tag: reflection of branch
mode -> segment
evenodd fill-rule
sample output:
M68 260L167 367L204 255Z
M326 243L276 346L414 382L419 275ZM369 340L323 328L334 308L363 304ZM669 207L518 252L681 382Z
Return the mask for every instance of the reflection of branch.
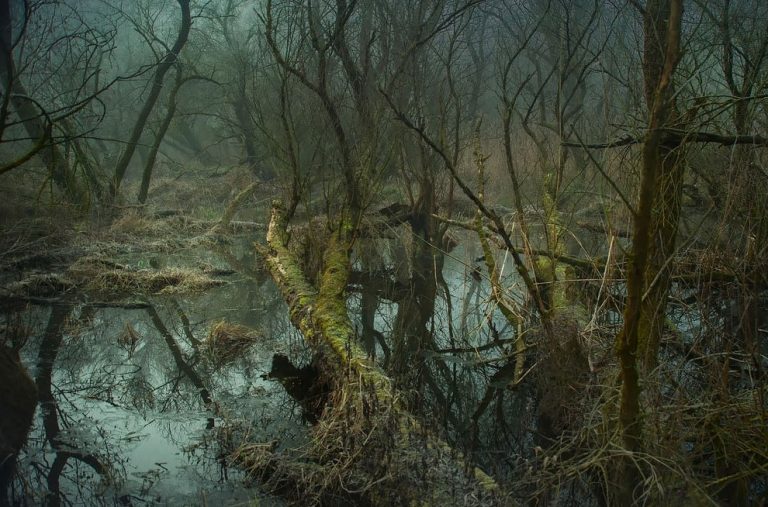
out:
M457 347L442 349L438 349L430 352L437 354L448 354L452 355L463 354L476 354L481 351L489 350L498 348L502 348L510 344L514 344L517 338L505 338L501 339L495 339L482 345L465 347Z
M56 451L56 457L47 476L48 489L57 499L60 494L59 479L69 459L74 458L90 466L93 470L104 478L108 478L110 474L109 468L103 464L95 454L81 451L69 447L62 451L62 443L59 438L60 429L56 401L52 393L51 383L53 367L61 346L64 326L73 309L73 305L57 305L52 308L51 313L38 354L36 385L43 418L43 425L47 440ZM90 306L86 306L82 311L79 321L86 321L91 317L94 309Z
M510 236L498 214L487 208L480 198L476 195L462 179L453 163L448 157L443 149L428 135L423 127L415 125L394 103L384 90L380 88L380 91L398 120L417 135L426 145L443 160L445 166L466 197L470 199L481 213L492 222L495 227L495 231L501 238L512 256L517 271L534 301L544 324L545 328L549 328L549 313L538 289L518 252L513 245Z
M32 296L12 294L0 294L0 309L5 310L10 310L21 309L27 305L48 306L68 306L82 301L81 294L75 294L70 297L50 297ZM96 301L87 303L89 307L98 308L117 308L125 310L137 310L147 308L148 304L144 302L136 301Z
M593 269L601 269L605 262L604 258L583 259L545 250L531 249L527 251L523 249L508 245L494 237L490 237L489 240L494 243L497 248L508 251L512 254L545 257L576 267L590 270ZM449 219L433 213L432 217L441 222L467 230L477 232L477 226L473 223ZM495 227L484 224L492 233L499 233ZM484 260L484 257L480 257L479 261Z
M62 342L62 329L73 308L71 305L55 305L52 309L47 326L45 330L38 354L36 383L38 391L38 397L43 417L43 422L46 438L55 449L58 445L58 435L60 431L56 408L56 403L51 388L53 367Z
M267 273L258 263L246 262L240 260L223 245L213 241L208 244L209 249L218 255L236 272L252 279L261 285L266 279Z
M194 349L197 354L201 345L200 340L195 337L192 331L189 319L176 298L171 298L170 303L174 308L181 322L184 333L193 349Z
M88 453L82 453L75 451L57 451L55 459L48 474L47 479L48 490L58 499L61 494L60 492L59 479L69 459L73 458L86 464L105 479L109 479L109 469L103 464L99 460L95 455Z
M165 340L177 366L182 373L187 377L198 390L206 406L212 405L212 399L208 390L205 386L201 378L197 373L187 362L182 352L173 336L163 322L153 305L149 304L146 310L153 323Z
M356 271L354 270L349 272L349 285L360 285L374 292L377 296L388 300L392 302L402 302L405 297L409 294L410 290L406 284L393 280L387 272L380 272ZM349 287L348 290L355 290Z
M503 393L503 389L509 385L517 385L509 383L515 379L516 373L516 366L515 361L509 360L490 378L484 395L482 399L471 417L472 425L472 431L475 437L477 432L478 424L480 418L486 410L490 403L497 394Z

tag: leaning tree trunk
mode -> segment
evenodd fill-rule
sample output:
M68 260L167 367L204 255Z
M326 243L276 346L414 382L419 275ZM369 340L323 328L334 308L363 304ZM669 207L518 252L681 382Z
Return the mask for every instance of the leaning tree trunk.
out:
M145 127L147 121L162 91L165 76L176 62L181 51L187 40L191 26L190 0L177 0L181 9L181 25L174 45L159 63L155 71L152 86L132 130L129 140L116 165L113 180L110 185L110 196L113 200L117 195L118 191Z
M348 283L350 241L343 226L333 235L325 251L323 271L318 291L308 282L287 246L285 212L281 203L275 203L267 235L268 248L265 254L268 267L289 306L292 321L316 353L321 374L331 387L328 404L315 428L314 447L310 453L321 465L303 463L302 472L294 475L296 482L306 481L308 477L315 477L318 469L326 470L324 474L339 473L338 489L364 491L365 501L374 504L386 504L395 497L403 503L453 504L458 498L485 505L497 502L498 488L495 482L480 469L469 466L461 455L425 428L405 409L402 396L394 387L391 379L375 366L358 345L347 311L345 291ZM266 470L276 461L260 459ZM328 469L333 463L338 467L332 472ZM263 453L265 447L257 446L258 451Z
M177 104L177 95L183 83L181 68L177 68L175 82L168 99L166 114L156 134L143 170L142 178L137 199L140 204L144 204L146 201L151 180L156 160L160 147L165 136L175 115Z
M0 169L0 174L20 165L36 155L43 161L54 183L74 205L84 206L88 204L88 195L84 188L80 186L66 159L57 145L53 142L51 132L52 127L46 115L30 98L16 71L13 58L11 13L9 0L0 0L0 82L5 94L2 98L4 113L8 104L13 107L29 137L34 143L26 155Z

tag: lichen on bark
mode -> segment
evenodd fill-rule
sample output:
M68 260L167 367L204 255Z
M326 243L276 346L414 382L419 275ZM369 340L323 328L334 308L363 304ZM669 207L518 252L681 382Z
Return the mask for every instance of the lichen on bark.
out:
M262 250L269 270L288 304L292 321L318 356L320 372L331 387L329 402L314 429L310 457L328 467L329 474L338 474L339 484L326 486L343 489L351 484L365 492L366 499L373 504L390 504L393 498L404 503L454 503L458 498L473 499L469 504L485 505L501 503L496 482L481 470L468 464L463 456L422 425L405 407L390 378L372 362L358 344L347 312L346 297L352 240L348 228L341 223L327 244L318 289L309 283L287 246L286 220L282 205L275 201L267 235L267 248ZM368 477L367 483L359 484L360 479ZM242 462L248 462L248 456L242 456Z

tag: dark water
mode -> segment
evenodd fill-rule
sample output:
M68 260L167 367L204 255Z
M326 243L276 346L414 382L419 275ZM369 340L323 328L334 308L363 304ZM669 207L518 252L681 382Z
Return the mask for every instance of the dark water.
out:
M46 356L51 364L51 403L40 402L28 445L19 460L20 479L15 482L15 496L22 504L77 505L280 505L281 501L259 490L258 481L249 481L243 472L225 459L243 442L276 442L279 449L305 446L308 436L300 411L279 384L261 377L270 370L273 353L286 354L299 365L309 362L310 354L297 331L290 325L286 305L266 273L256 270L250 240L239 244L166 253L132 253L113 260L136 268L193 267L203 264L233 272L220 278L227 283L201 293L127 298L150 306L136 309L95 307L87 302L53 310L39 305L4 318L28 329L29 336L21 357L33 377L44 377ZM489 316L504 333L503 320L494 311L487 284L473 277L478 253L471 242L463 242L446 258L442 271L446 291L436 300L434 336L438 347L455 347L457 339L469 346L487 342ZM220 321L247 326L259 334L252 344L224 362L211 359L204 347L211 329ZM485 392L472 362L494 355L492 350L449 361L451 368L466 368L461 390L470 408ZM391 329L397 318L398 304L381 300L374 319L376 329ZM360 297L353 290L349 302L354 326L359 329ZM507 285L514 288L516 278L509 262L501 259ZM57 314L64 323L51 337L50 327ZM458 405L459 416L467 417L468 412Z
M225 457L244 441L259 442L278 441L281 447L297 447L306 441L306 430L298 411L279 384L261 378L270 368L272 355L280 351L300 360L306 353L300 338L290 325L283 302L266 275L243 270L222 278L228 283L197 295L137 297L152 308L95 308L87 302L55 309L38 305L21 312L4 315L5 324L25 328L29 336L20 354L32 377L44 384L46 364L51 364L50 400L42 394L26 449L19 455L18 478L14 484L14 498L22 505L279 505L280 501L263 493L236 468L228 465ZM204 343L212 326L221 321L254 328L260 336L228 361L216 361L206 355ZM174 266L204 262L223 268L231 267L224 257L211 253L180 252L172 256L139 255L117 261L140 267L161 258L163 264ZM241 253L230 256L244 266L253 266L253 259ZM60 327L52 326L56 314L64 320Z

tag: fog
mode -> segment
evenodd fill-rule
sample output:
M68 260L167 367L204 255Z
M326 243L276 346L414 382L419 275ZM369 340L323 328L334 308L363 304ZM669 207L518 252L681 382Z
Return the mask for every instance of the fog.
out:
M28 388L0 390L1 504L188 503L361 504L756 504L766 499L766 304L768 69L768 4L761 0L267 0L58 0L0 0L0 282L3 382ZM155 457L126 446L144 421L170 420L135 441ZM92 389L103 371L122 372L106 392ZM67 428L82 420L100 439ZM88 479L73 471L75 462L91 471ZM123 430L106 428L122 416Z

